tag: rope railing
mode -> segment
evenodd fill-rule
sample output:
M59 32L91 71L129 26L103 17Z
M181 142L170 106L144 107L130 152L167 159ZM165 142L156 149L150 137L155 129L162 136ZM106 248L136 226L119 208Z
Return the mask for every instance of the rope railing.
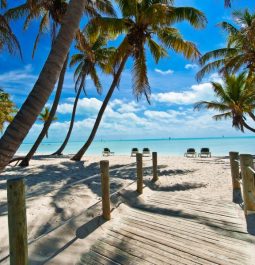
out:
M241 154L240 157L238 152L229 152L231 171L233 191L233 202L240 202L240 195L242 194L244 205L244 211L246 215L251 212L255 212L255 172L253 162L253 156L248 154ZM239 198L236 197L239 196Z

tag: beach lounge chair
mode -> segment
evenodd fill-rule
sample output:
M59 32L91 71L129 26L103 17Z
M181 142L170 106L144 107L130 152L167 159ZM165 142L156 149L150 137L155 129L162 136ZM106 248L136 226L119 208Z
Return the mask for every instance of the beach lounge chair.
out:
M196 152L194 148L188 148L185 154L183 155L186 157L192 156L190 157L196 157Z
M149 148L143 148L143 152L142 155L145 156L150 156L151 155L150 150Z
M103 152L102 153L103 156L107 156L114 155L114 152L111 152L109 148L104 148Z
M200 153L197 155L200 157L211 157L211 153L209 149L210 148L201 148Z
M131 153L131 157L134 156L136 156L137 152L138 154L139 152L138 148L132 148Z

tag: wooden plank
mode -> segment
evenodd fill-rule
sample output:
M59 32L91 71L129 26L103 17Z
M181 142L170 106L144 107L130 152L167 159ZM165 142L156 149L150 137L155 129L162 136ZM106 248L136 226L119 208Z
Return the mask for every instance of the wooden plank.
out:
M102 238L101 241L102 241L110 245L120 249L125 252L132 255L152 263L155 264L169 264L174 265L174 263L169 262L164 256L162 261L162 255L161 257L154 253L147 251L147 249L143 247L145 246L137 245L134 241L132 245L131 245L129 241L121 240L119 238L113 237L108 234L107 237Z
M193 264L193 263L203 265L211 265L215 263L203 259L199 257L194 254L190 254L189 252L186 252L174 247L174 245L167 243L169 242L163 242L162 244L162 240L159 239L153 235L151 237L146 234L142 235L133 231L131 232L125 229L120 230L112 228L111 231L117 234L124 236L143 242L144 244L148 244L164 251L166 251L171 254L176 256L176 257L184 259Z
M171 226L168 226L165 224L155 222L142 219L136 218L132 216L129 216L125 219L128 220L133 219L137 221L142 222L146 225L146 224L150 224L152 226L161 228L164 231L171 232L171 233L186 237L187 235L198 242L203 242L215 245L220 247L220 248L224 247L225 249L229 249L229 251L233 252L233 248L238 252L238 256L243 255L240 251L239 253L240 247L246 247L246 245L242 246L240 245L236 246L236 245L233 246L233 242L222 242L221 238L217 237L220 235L216 234L214 238L207 237L207 235L200 234L200 235L196 233L192 233L192 231L180 229L175 225Z
M213 215L209 215L201 210L202 211L196 210L193 211L186 208L184 212L180 207L178 208L173 206L171 207L167 204L160 203L165 207L161 207L163 211L167 211L168 210L173 211L168 215L179 216L183 218L189 218L195 220L193 221L202 222L206 222L208 226L209 225L217 227L223 227L224 229L239 232L245 233L245 231L243 227L243 225L237 224L233 222L224 219L224 218L217 216ZM141 206L139 206L140 211L141 210L147 210L153 209L154 205L150 204L152 205L146 205L145 209ZM155 204L155 210L157 210L159 204ZM160 210L158 210L158 214L160 214Z
M175 229L176 231L183 232L188 232L192 237L196 237L201 238L205 237L210 240L221 243L221 244L226 245L230 244L234 247L239 248L243 246L245 247L248 245L244 242L238 239L229 237L225 235L217 233L214 231L208 229L204 226L198 223L192 222L191 222L184 220L180 221L179 219L168 217L168 219L164 218L159 218L159 216L155 217L149 214L144 214L143 212L142 216L139 212L135 212L133 211L127 215L123 215L130 218L140 219L146 222L162 225L170 229L171 228Z
M222 255L216 254L205 249L204 250L204 245L200 244L200 246L196 247L195 248L194 243L190 244L187 244L187 242L184 242L175 238L165 237L164 233L160 233L159 231L155 232L155 230L147 228L145 229L144 227L137 225L133 225L132 229L130 226L126 225L125 224L125 228L123 225L122 229L131 233L139 234L141 236L146 236L149 238L153 237L155 241L156 238L161 244L166 243L170 245L171 247L193 255L197 256L205 260L209 261L213 263L224 265L227 263L230 264L237 264L239 265L240 263L231 258Z
M166 205L168 207L166 208L175 209L180 209L183 211L190 213L194 212L195 213L199 212L202 216L206 216L213 219L230 223L231 224L239 227L243 227L243 223L239 221L240 220L234 217L221 214L216 211L210 211L209 209L200 207L197 207L185 204L177 204L173 202L172 203L161 201L163 200L155 200L153 199L147 202L157 206L160 205L164 205L164 209Z
M172 264L176 265L176 263L185 265L198 264L196 263L179 256L173 254L165 248L164 247L162 248L160 244L154 242L148 241L146 241L139 237L131 236L127 235L123 236L122 234L112 231L108 231L108 235L114 238L116 238L134 245L141 246L139 247L150 251L154 255L159 256L163 259L165 259Z
M212 211L216 211L223 214L224 215L228 215L228 213L230 217L234 215L237 216L236 205L229 206L224 204L220 205L220 206L202 205L201 206L201 202L198 202L190 201L186 199L176 198L172 198L174 199L170 200L166 198L156 198L152 197L148 199L148 201L155 200L163 201L170 204L190 205L202 207L202 208L211 210Z
M144 228L145 229L149 229L160 235L164 235L167 239L169 236L173 238L174 237L178 239L178 241L185 243L185 241L192 245L193 247L197 247L200 248L202 243L203 247L203 250L213 251L229 258L233 259L238 260L242 263L241 253L237 253L230 249L224 248L221 247L223 246L219 246L215 243L213 243L203 240L192 237L187 233L187 234L171 231L170 230L143 222L139 221L135 221L129 218L126 218L122 221L128 225L132 225L133 228L133 226L141 224L140 226ZM126 222L124 221L129 220Z
M147 265L153 264L155 263L148 262L142 259L128 253L118 248L112 246L106 243L101 241L97 241L95 245L93 245L91 249L95 252L100 254L115 262L122 264L129 265L140 265L138 264Z

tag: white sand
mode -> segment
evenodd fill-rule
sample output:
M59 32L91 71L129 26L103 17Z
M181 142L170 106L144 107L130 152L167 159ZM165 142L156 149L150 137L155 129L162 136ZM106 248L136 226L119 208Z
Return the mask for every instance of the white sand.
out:
M106 159L110 161L111 193L121 189L135 181L136 177L135 161L135 157L121 156L116 156L107 157L93 156L87 157L81 162L75 162L71 161L67 158L43 158L31 161L31 165L27 168L9 167L0 176L0 260L8 254L8 241L6 191L6 179L10 177L19 176L23 176L26 178L27 190L27 207L28 239L32 240L58 226L70 218L77 215L87 208L99 201L101 194L99 160ZM160 189L168 192L189 194L194 197L204 195L232 200L231 180L229 163L228 159L220 158L198 158L166 157L158 157L158 165L160 179L157 184L153 184L149 181L152 177L151 158L144 158L144 166L145 184L152 189ZM92 217L94 212L90 212Z

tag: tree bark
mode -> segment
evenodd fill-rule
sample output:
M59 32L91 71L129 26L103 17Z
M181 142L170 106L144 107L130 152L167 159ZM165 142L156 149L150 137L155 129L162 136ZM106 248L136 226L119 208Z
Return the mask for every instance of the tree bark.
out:
M75 119L76 111L78 103L79 98L82 90L82 87L80 86L75 99L73 108L72 113L71 119L68 131L66 137L64 141L58 150L51 155L61 155L67 144L71 135L71 134L73 127Z
M15 153L26 136L42 110L54 88L56 82L62 69L68 52L76 32L79 27L79 23L83 14L84 7L86 0L71 0L58 35L53 45L49 55L41 72L32 90L12 122L7 128L4 134L0 140L0 171L4 169Z
M25 167L29 165L29 162L37 150L38 148L45 136L48 138L48 130L56 113L63 87L65 75L67 67L69 56L68 54L60 74L57 88L53 104L49 114L49 116L47 120L44 124L42 130L34 144L28 153L19 165Z
M117 72L114 77L113 81L109 90L106 96L100 109L93 128L89 137L87 141L82 147L71 159L72 160L76 161L80 161L82 157L87 150L91 144L96 134L97 130L99 126L105 110L112 95L115 89L118 84L120 77L121 74L124 68L126 62L129 56L129 53L127 53L121 62Z

